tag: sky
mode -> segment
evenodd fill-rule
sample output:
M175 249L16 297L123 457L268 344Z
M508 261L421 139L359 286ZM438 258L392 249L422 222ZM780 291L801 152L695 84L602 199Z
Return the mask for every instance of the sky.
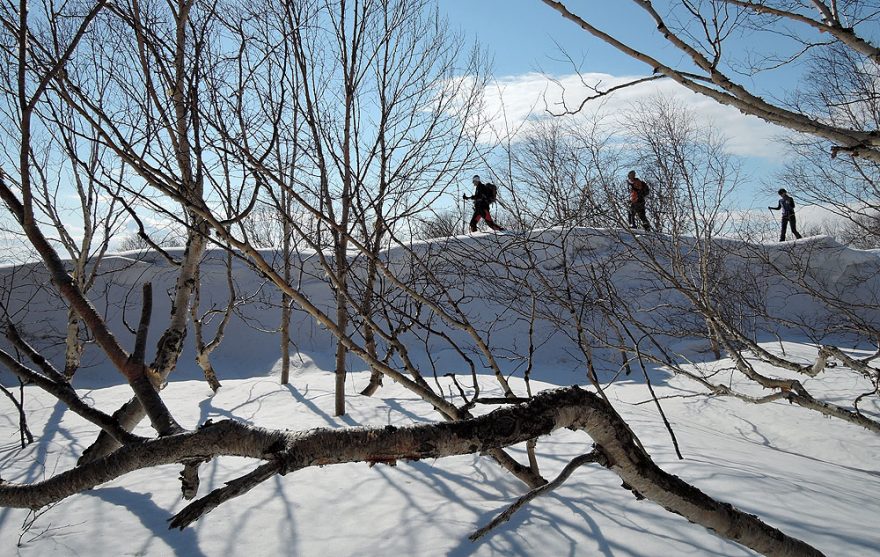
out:
M572 72L571 63L560 55L560 46L576 60L584 59L586 70L621 75L645 72L644 65L618 53L615 49L589 36L539 0L438 0L440 11L445 13L454 28L458 28L469 37L476 37L494 56L494 70L498 77L517 75L533 71L542 71L555 74ZM631 9L628 2L604 2L592 2L601 8L595 10L596 23L615 29L626 27L618 23L641 14ZM641 45L662 46L662 42L646 37L637 42Z
M538 104L538 110L543 109L542 97L548 90L548 74L567 84L566 93L577 97L577 71L605 84L625 81L628 77L649 75L650 71L646 65L627 56L585 32L539 0L438 0L439 11L448 18L452 26L470 40L476 38L492 57L494 77L501 85L489 93L490 101L505 104L508 117L526 117L530 108ZM781 169L786 153L778 138L787 131L690 92L669 80L626 91L606 103L605 111L624 111L635 99L661 92L693 110L703 123L723 132L729 138L729 152L742 158L747 177L746 182L739 190L738 208L763 207L775 200L774 174ZM581 15L588 16L594 25L669 63L681 63L682 56L668 47L644 12L630 2L588 1L569 3ZM760 80L741 78L744 84L759 88L762 94L772 96L781 91L783 80L789 85L797 83L803 68L789 67L770 75L762 75ZM737 46L760 46L773 49L782 49L777 38L749 34L731 37Z

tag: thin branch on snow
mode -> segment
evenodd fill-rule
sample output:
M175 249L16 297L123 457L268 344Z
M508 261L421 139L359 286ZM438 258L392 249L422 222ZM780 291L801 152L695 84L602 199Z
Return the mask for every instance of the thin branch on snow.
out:
M590 463L598 463L606 467L609 463L601 451L595 450L591 452L577 457L568 463L556 478L544 485L530 491L521 497L504 511L487 524L468 536L471 541L476 541L501 524L507 521L522 507L539 496L554 490L563 484L577 468Z

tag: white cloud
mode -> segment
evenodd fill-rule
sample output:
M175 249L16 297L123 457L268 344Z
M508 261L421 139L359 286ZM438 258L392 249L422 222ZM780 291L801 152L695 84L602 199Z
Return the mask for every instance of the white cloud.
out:
M612 115L625 114L636 101L660 94L674 100L694 113L700 124L713 127L728 139L727 148L732 155L777 159L785 155L785 147L777 138L788 131L752 116L744 115L734 108L720 104L709 98L699 95L668 79L643 83L623 89L601 99L587 102L579 115L570 117L583 118L597 114ZM501 78L486 88L484 102L487 115L496 134L527 129L530 120L549 116L550 112L561 113L567 108L575 110L586 96L593 94L587 85L605 89L626 83L640 76L618 76L596 73L555 77L533 72L525 74Z

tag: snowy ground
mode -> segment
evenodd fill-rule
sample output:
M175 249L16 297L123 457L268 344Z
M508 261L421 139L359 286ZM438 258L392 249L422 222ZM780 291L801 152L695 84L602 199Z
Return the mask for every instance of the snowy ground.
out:
M520 511L511 522L474 544L466 537L522 494L522 487L487 458L464 456L433 461L407 462L394 467L353 464L306 470L273 480L217 510L184 532L168 530L166 519L183 505L175 466L134 473L54 506L22 534L26 511L0 509L0 542L6 555L20 541L17 554L122 555L511 555L749 555L748 551L646 501L636 501L612 473L595 467L579 469L563 487ZM611 397L660 465L709 492L822 549L827 555L880 555L880 540L875 528L880 511L880 469L877 465L880 443L875 435L784 403L756 406L732 400L674 398L663 401L686 460L678 461L653 404L629 404L649 398L643 386L620 384L611 390ZM352 397L349 417L331 418L333 375L310 365L297 369L291 386L280 386L275 376L229 381L213 398L203 381L172 382L164 393L168 405L184 426L232 416L260 426L301 430L317 427L397 424L435 419L429 407L394 385L383 389L378 398ZM93 428L33 388L29 390L28 405L33 430L42 433L34 444L23 450L16 446L16 420L8 411L1 420L3 478L27 482L70 467L93 435ZM565 431L539 443L544 474L553 476L571 458L590 449L586 436ZM202 467L202 490L217 487L254 465L241 459L223 458ZM101 407L113 408L131 396L124 386L82 393ZM351 387L362 387L367 374L358 372L350 379ZM658 391L659 396L683 393L668 385Z
M168 530L167 519L186 505L180 496L179 465L140 471L60 502L23 529L27 511L0 508L0 553L24 555L370 555L751 555L750 551L719 538L648 501L637 501L614 474L596 466L580 468L560 489L523 508L512 520L474 544L466 538L524 493L522 485L485 456L463 456L432 461L402 462L395 466L351 464L304 470L270 480L242 497L220 507L185 531ZM651 376L685 458L679 461L644 383L627 378L611 386L607 393L660 466L724 501L728 501L833 556L880 556L880 534L875 530L880 512L880 439L875 434L782 402L756 406L735 400L692 396L696 385L654 369ZM295 430L437 421L436 411L389 381L373 399L355 395L367 382L368 374L359 370L348 375L349 415L333 418L332 346L318 329L301 320L297 325L301 343L288 386L279 385L276 339L236 324L214 363L224 387L214 396L192 367L190 351L162 396L177 419L186 427L230 417L264 427ZM5 481L32 482L70 468L95 435L95 428L34 387L26 387L26 408L36 443L20 449L17 417L7 399L0 400L0 474ZM553 478L570 459L591 449L586 435L564 430L540 441L538 451L544 477ZM110 411L131 397L130 389L105 377L106 369L96 364L77 378L80 394L96 406ZM838 365L804 384L827 400L845 402L868 385ZM583 380L556 343L548 341L534 388L551 388ZM223 457L202 466L200 495L255 467L255 462ZM806 362L815 357L816 346L794 340L765 346ZM148 270L155 262L142 262L122 274L132 285L149 274L155 282L162 272ZM495 388L489 375L480 377L485 395ZM515 392L526 391L516 374L511 380ZM31 305L30 315L53 313ZM223 281L221 276L207 274L209 283ZM875 401L865 408L880 415ZM512 453L525 460L521 446ZM876 255L855 253L852 260ZM168 310L160 304L156 316ZM439 378L446 390L450 380Z

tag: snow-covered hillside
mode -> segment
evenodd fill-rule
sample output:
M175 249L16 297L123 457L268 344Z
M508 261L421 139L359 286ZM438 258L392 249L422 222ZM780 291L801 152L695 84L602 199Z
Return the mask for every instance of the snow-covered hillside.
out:
M751 552L622 489L618 478L602 467L581 467L561 488L520 510L511 521L475 543L466 538L525 492L522 484L487 458L473 455L387 465L350 464L308 469L275 478L216 510L183 532L168 529L166 520L183 507L176 465L138 472L62 501L22 528L27 511L0 508L0 547L21 554L148 555L747 555ZM604 325L588 308L625 303L630 314L696 373L724 377L729 386L754 389L725 359L716 361L686 298L659 278L651 265L669 269L706 251L695 239L673 244L667 237L594 229L552 229L521 234L482 234L396 246L383 254L382 262L413 291L441 301L442 310L461 311L487 341L516 394L525 395L524 371L531 368L532 390L587 383L585 362L563 302L582 309L583 323L598 332ZM619 352L597 343L594 364L609 397L662 468L832 555L880 555L880 541L874 527L880 512L880 436L782 401L757 405L730 398L710 397L694 382L655 366L647 370L685 458L679 461L641 373L622 374ZM348 416L333 418L333 338L307 315L296 311L291 333L294 351L290 386L278 384L278 294L242 261L234 260L233 275L242 303L213 359L223 387L213 396L195 363L191 334L180 364L161 395L180 424L193 429L208 419L232 418L273 429L411 424L441 419L430 405L390 381L372 398L357 395L370 378L362 362L350 360ZM783 271L801 274L818 293L834 289L857 305L850 318L880 324L873 298L880 289L878 253L848 249L824 236L795 243L752 245L726 240L713 246L720 259L712 286L729 294L738 320L759 302L771 317L750 326L763 348L806 364L816 359L816 342L852 342L853 336L836 326L835 309L794 287ZM70 468L94 438L96 429L33 386L26 386L25 407L36 442L22 450L18 443L18 418L8 400L0 424L0 476L7 481L32 482ZM121 339L134 338L125 325L137 323L141 282L152 282L155 300L150 345L154 347L168 313L175 268L157 254L130 252L109 257L91 296ZM502 394L485 361L464 334L427 307L408 308L448 337L400 332L415 364L452 400L458 387L447 374L470 376L467 362L449 341L456 342L475 363L484 396ZM44 271L37 266L2 269L8 312L29 341L58 359L65 315L63 304L52 297ZM131 397L131 390L91 346L73 384L84 399L109 413ZM839 365L801 382L827 401L847 404L872 385ZM564 430L537 444L542 475L552 479L572 457L591 450L586 435ZM295 283L320 309L331 311L333 297L315 253L299 254ZM202 268L202 311L227 299L224 252L210 250ZM244 459L220 458L201 467L203 494L252 468ZM880 418L877 397L864 400L861 411ZM792 374L756 362L760 372L781 377ZM13 377L4 369L0 382L13 385ZM387 300L401 288L387 283ZM851 354L867 355L867 346L857 346ZM525 462L523 447L511 452ZM151 434L145 422L138 431Z

